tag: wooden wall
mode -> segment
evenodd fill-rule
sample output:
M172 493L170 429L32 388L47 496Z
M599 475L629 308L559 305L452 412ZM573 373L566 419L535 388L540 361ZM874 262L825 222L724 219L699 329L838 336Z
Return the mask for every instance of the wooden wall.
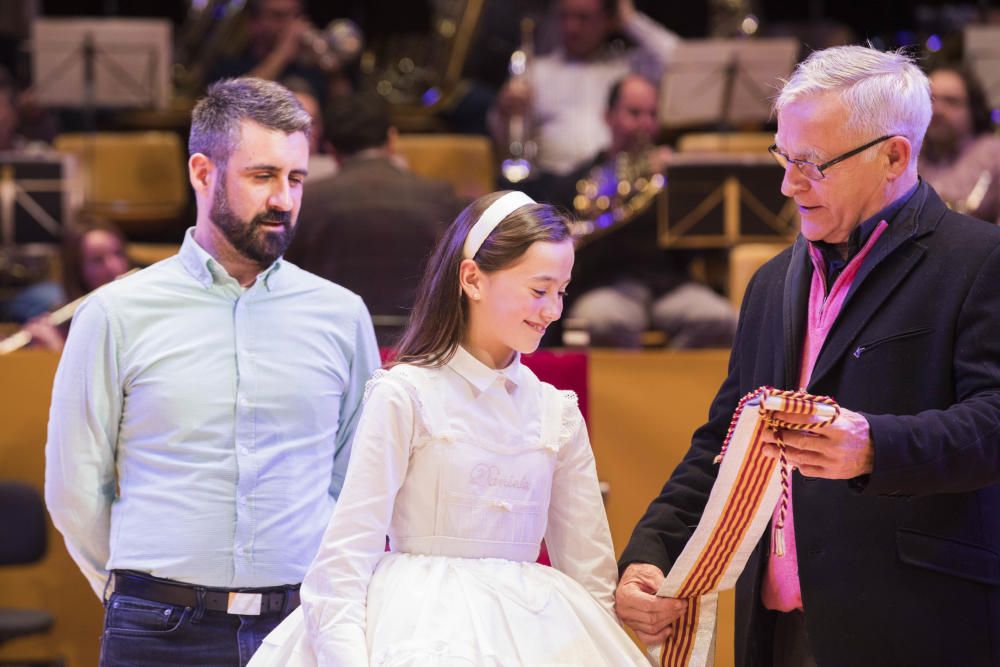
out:
M650 352L592 351L589 358L589 422L600 477L611 485L607 505L613 540L619 552L627 541L631 530L687 448L692 431L705 420L710 401L724 377L728 353L723 351ZM48 636L12 642L0 648L0 661L17 657L63 656L69 667L97 665L102 613L100 604L66 552L61 537L51 526L49 554L41 565L0 569L0 606L46 608L56 615L56 626ZM0 429L0 477L25 480L43 488L45 430L52 381L58 357L45 352L24 351L0 357L0 403L4 428ZM732 595L721 599L717 667L732 666Z
M18 658L40 658L63 657L69 667L97 666L103 615L102 605L67 553L61 536L50 523L48 554L41 564L32 566L0 568L0 606L44 609L55 615L55 628L47 635L16 640L0 647L0 661ZM0 463L0 478L26 481L42 489L44 481L44 449L52 381L58 360L57 356L48 352L27 350L0 357Z
M688 449L693 431L707 419L708 407L725 376L729 351L706 350L702 351L592 351L589 358L590 430L600 478L611 486L606 505L614 544L619 554L630 537L632 529ZM733 666L733 591L720 594L716 667Z

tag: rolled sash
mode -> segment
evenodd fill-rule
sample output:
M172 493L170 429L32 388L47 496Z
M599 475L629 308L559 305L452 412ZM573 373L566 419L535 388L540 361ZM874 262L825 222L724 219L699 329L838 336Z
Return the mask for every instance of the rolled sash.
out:
M777 503L786 502L789 486L783 452L780 461L763 455L763 434L765 430L817 430L833 422L839 414L839 408L831 398L810 395L803 391L781 391L766 386L743 396L734 414L717 462L721 464L707 504L697 527L666 577L657 595L688 600L688 607L663 646L650 647L649 654L653 664L665 667L710 667L714 661L718 591L733 588L747 561L767 528ZM802 421L779 420L773 415L778 412L803 415Z

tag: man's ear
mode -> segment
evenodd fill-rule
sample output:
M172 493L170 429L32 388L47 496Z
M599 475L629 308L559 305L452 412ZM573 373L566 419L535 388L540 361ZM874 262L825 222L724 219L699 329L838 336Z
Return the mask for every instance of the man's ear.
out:
M213 184L213 180L217 175L215 165L209 157L201 153L195 153L189 159L188 163L190 183L195 192L203 194L211 191Z
M897 135L886 141L885 153L888 163L888 170L887 179L894 180L906 173L909 168L912 151L912 145L906 136Z

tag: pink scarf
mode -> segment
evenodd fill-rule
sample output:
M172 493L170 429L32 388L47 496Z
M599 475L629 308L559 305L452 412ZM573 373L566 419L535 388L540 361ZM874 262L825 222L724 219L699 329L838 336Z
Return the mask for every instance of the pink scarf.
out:
M799 381L800 387L807 387L819 353L842 308L844 301L859 270L869 252L888 225L883 219L872 233L862 249L850 261L835 281L827 295L825 288L825 264L821 252L810 244L809 251L814 269L811 284L808 306L807 327L803 348ZM792 497L789 492L783 525L785 549L783 556L775 556L773 548L769 555L766 573L762 590L762 602L767 609L783 612L789 612L803 607L798 571ZM778 521L781 505L775 508L772 525Z

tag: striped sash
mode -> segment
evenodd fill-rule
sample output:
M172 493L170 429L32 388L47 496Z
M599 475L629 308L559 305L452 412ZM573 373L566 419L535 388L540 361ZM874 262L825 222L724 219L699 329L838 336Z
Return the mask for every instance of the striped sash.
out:
M714 663L716 614L718 591L732 588L768 525L777 502L787 502L788 480L784 457L780 461L763 456L762 437L765 429L812 430L826 426L839 416L839 408L831 398L811 396L803 391L780 391L767 386L743 396L734 414L720 454L715 461L722 464L699 524L664 580L657 595L688 600L688 607L664 645L650 648L650 656L655 664L664 667L711 667ZM776 411L804 415L803 423L779 420L773 416Z

